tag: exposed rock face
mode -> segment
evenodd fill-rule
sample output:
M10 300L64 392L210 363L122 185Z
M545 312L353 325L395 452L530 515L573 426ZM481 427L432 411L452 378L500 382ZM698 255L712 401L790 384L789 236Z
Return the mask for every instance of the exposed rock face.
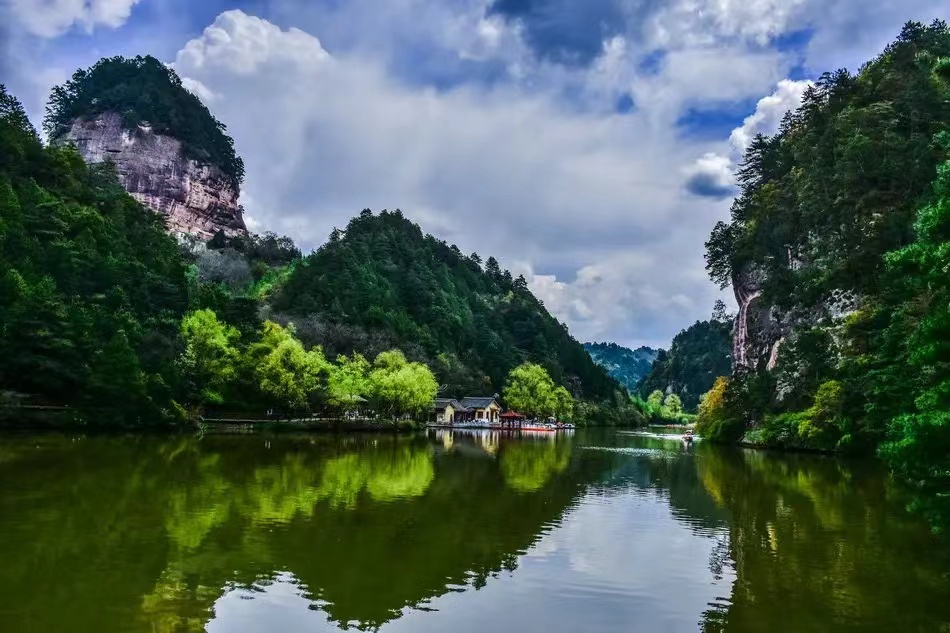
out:
M761 285L764 280L761 274L753 270L744 270L733 276L732 285L739 309L733 330L733 355L735 369L755 370L763 365L770 369L777 363L778 349L790 326L788 315L781 314L775 307L764 304L761 300Z
M173 137L153 133L145 124L131 131L124 127L120 115L109 112L74 121L69 130L55 141L74 143L86 161L91 163L109 161L115 163L121 183L130 194L144 205L163 215L170 232L192 234L207 240L220 230L229 236L246 235L247 231L237 201L239 193L224 173L215 165L203 165L183 156L181 142Z
M733 276L732 285L739 308L733 331L733 356L735 369L740 371L773 370L779 360L782 344L800 329L818 326L832 326L857 308L861 298L850 291L837 290L813 307L798 307L790 311L784 311L761 300L761 287L765 280L762 273L753 269L744 269Z

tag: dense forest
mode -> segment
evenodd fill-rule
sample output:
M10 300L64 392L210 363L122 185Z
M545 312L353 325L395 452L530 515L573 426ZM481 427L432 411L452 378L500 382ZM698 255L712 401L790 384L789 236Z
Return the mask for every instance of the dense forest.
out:
M723 314L719 314L706 321L698 321L675 336L669 350L660 350L650 371L638 385L638 392L645 398L654 391L678 395L685 410L694 412L699 403L701 396L711 389L717 377L730 375L732 371L732 320Z
M755 138L737 175L742 190L732 207L731 222L717 224L706 247L711 278L724 285L752 273L760 280L761 296L756 300L792 322L773 367L763 359L716 385L700 409L700 428L711 437L782 446L879 451L899 474L923 491L921 504L935 516L949 510L932 505L950 498L950 209L950 31L944 21L931 24L908 23L893 44L856 74L841 70L823 75L806 93L800 108L786 116L777 136ZM836 301L847 306L837 312L825 308Z
M631 393L635 392L639 383L649 372L658 354L658 350L643 346L633 350L614 343L585 343L584 346L594 361L608 371L609 375L615 379Z
M78 69L64 85L53 87L43 127L52 140L64 133L75 119L92 116L104 112L116 112L122 116L125 126L134 132L138 125L148 123L155 133L173 136L181 142L184 155L199 162L217 165L231 180L235 190L244 178L244 162L235 152L232 139L225 133L226 127L215 118L197 96L186 90L175 71L151 56L132 58L115 57L103 59L88 69Z
M428 363L446 387L445 392L453 395L499 393L510 370L527 361L542 365L557 383L566 387L574 397L599 402L615 400L621 387L592 361L584 349L529 290L524 277L513 278L492 256L483 262L479 254L464 255L457 248L426 234L399 211L374 213L366 209L343 230L335 230L324 245L298 264L272 301L277 318L293 319L303 340L321 345L330 355L354 350L368 354L396 345L410 357Z

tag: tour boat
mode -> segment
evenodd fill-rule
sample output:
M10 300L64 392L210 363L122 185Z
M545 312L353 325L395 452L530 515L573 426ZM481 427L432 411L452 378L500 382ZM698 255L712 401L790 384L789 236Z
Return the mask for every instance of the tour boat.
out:
M543 424L533 423L528 423L530 424L525 424L520 427L522 431L544 431L544 432L557 430L554 427Z

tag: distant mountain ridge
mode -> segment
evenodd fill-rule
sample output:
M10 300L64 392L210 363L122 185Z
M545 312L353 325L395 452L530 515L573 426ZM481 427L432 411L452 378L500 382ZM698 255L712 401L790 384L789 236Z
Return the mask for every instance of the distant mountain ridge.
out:
M602 342L589 342L584 344L584 348L596 363L607 370L608 374L619 382L631 392L635 391L641 380L648 375L660 351L643 345L635 350L614 343Z

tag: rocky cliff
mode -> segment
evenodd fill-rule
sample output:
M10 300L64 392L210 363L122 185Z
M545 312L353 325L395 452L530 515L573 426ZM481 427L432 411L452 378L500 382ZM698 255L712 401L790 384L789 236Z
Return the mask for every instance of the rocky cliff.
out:
M821 300L812 305L795 307L789 310L783 310L763 300L761 287L765 282L765 274L751 269L744 269L733 276L732 285L739 309L733 328L733 356L735 370L742 371L772 370L776 367L784 342L795 340L797 332L810 328L821 327L833 334L844 318L855 311L859 305L862 297L852 289L833 289ZM789 266L802 265L793 261Z
M74 143L86 161L91 163L109 161L115 163L120 181L129 193L141 203L164 216L169 230L174 233L192 234L207 239L220 230L229 236L246 235L247 231L238 202L239 191L218 166L200 163L184 156L181 142L173 137L154 133L148 125L143 123L130 130L124 126L120 115L108 111L94 116L74 120L66 132L53 141Z

